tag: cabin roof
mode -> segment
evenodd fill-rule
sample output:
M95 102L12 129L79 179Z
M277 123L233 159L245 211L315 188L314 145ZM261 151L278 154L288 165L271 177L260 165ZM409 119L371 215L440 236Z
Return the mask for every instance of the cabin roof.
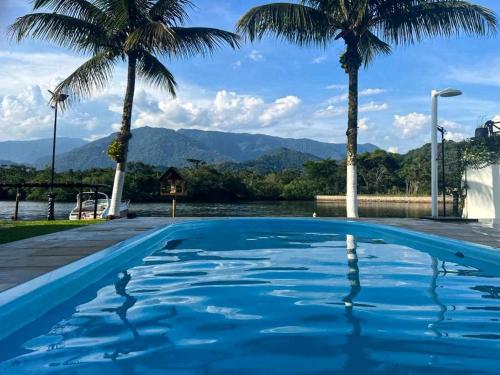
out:
M185 181L185 179L176 168L172 167L171 167L160 177L160 181L164 182L165 181L174 180L178 180Z

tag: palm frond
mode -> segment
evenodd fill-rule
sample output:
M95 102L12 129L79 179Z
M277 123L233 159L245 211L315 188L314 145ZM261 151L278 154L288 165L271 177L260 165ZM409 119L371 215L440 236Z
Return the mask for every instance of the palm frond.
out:
M173 47L173 31L168 26L161 22L157 21L153 22L150 22L143 26L138 28L130 33L125 41L124 45L125 51L142 50L148 50L156 53L161 50L165 49L169 49Z
M301 0L300 2L301 4L309 6L321 11L332 14L333 13L338 12L340 9L340 1L343 1L341 0Z
M391 46L380 39L374 34L367 29L362 35L359 41L358 48L363 61L364 66L367 67L374 59L378 54L383 54L387 55L391 53Z
M165 55L171 57L179 57L188 58L197 55L207 55L226 44L233 48L239 48L239 36L233 33L217 29L210 28L194 27L185 28L183 27L168 27L164 24L160 22L152 22L136 30L130 34L125 44L126 50L147 50L157 54Z
M354 9L353 9L355 17L355 21L356 25L358 25L362 24L364 19L366 19L367 16L369 11L369 5L370 1L368 0L357 0L355 3Z
M101 23L106 22L108 18L105 13L94 4L87 0L36 0L33 6L34 10L44 7L50 9L55 13L61 14L76 18L93 23Z
M186 8L193 8L194 6L191 0L158 0L151 8L149 12L151 18L155 21L160 21L165 24L171 26L177 26L182 24L189 19L188 12L187 14Z
M400 6L394 8L378 20L379 27L383 32L386 39L396 44L411 44L430 37L459 35L462 33L470 35L487 35L496 32L497 22L494 12L486 8L466 1L454 0L412 0L408 0Z
M11 36L17 43L29 37L54 42L60 46L79 51L90 51L95 50L108 43L105 30L99 26L83 20L69 16L53 13L33 13L18 18L9 28L9 32Z
M133 29L151 21L150 17L149 12L152 6L151 0L128 0L124 1L122 0L127 11L128 17L128 26Z
M69 99L64 103L69 106L71 103L90 96L94 91L105 87L112 77L115 60L117 56L110 52L105 52L103 51L96 54L78 68L68 77L56 87L55 95L62 93L69 95Z
M183 56L187 58L196 55L206 56L211 54L216 50L220 48L224 45L227 45L234 49L235 49L240 47L240 38L237 34L219 29L203 27L173 27L171 29L173 33L173 50L164 52L173 56Z
M143 52L138 55L138 73L140 77L153 85L166 90L174 97L176 96L176 88L177 84L173 75L156 57L149 53Z
M337 27L335 20L329 17L326 13L307 5L286 3L275 3L252 8L238 21L237 30L240 34L244 35L251 41L260 39L267 34L271 34L299 45L325 45L333 36Z
M129 24L129 13L126 4L129 1L119 0L93 0L95 5L111 18L113 21L111 26L116 30L125 30Z

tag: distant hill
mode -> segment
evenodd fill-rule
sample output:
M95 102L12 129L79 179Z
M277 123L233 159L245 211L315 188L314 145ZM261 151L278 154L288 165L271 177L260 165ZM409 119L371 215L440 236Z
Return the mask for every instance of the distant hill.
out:
M278 149L287 149L313 155L319 158L324 159L329 158L339 160L345 158L346 152L346 148L345 144L340 144L321 142L309 139L295 139L278 137L259 134L233 133L187 129L179 129L178 133L185 135L215 150L223 150L225 155L238 162L254 160L263 155ZM371 144L360 144L358 147L360 153L374 151L378 147Z
M211 164L217 164L231 162L244 162L258 159L264 155L285 149L319 158L341 159L345 157L345 145L319 142L307 139L291 139L261 135L218 132L182 129L177 131L161 128L142 127L134 130L129 149L129 161L143 162L148 164L160 166L173 166L182 167L187 165L187 159L199 159ZM107 147L116 135L112 135L95 141L58 156L56 160L56 166L59 171L112 167L114 163L107 157ZM359 145L360 152L373 151L378 147L370 144ZM40 168L45 167L51 160L47 158L43 158L36 161L35 165Z
M232 163L226 163L221 166L221 169L234 171L242 169L251 170L260 173L276 172L286 170L300 170L307 161L317 161L321 159L313 155L300 152L284 148L281 148L259 157L255 160L238 163L230 162Z
M17 163L13 162L9 160L0 160L0 166L14 166L19 164Z
M0 142L0 159L9 161L20 164L26 164L30 165L35 163L39 159L45 157L50 158L52 153L52 139L38 139L40 140L18 141L8 141ZM88 143L84 140L75 138L61 138L57 138L56 145L56 154L61 154L82 146Z
M130 142L128 160L159 166L183 166L187 164L186 159L197 159L212 163L220 163L232 160L232 159L215 151L196 141L171 129L143 127L132 131L133 136ZM84 170L88 169L113 167L115 163L107 156L107 147L117 135L113 134L106 137L87 144L81 147L60 155L56 159L57 171L76 170ZM47 164L49 160L45 158L37 161L36 166L40 168Z

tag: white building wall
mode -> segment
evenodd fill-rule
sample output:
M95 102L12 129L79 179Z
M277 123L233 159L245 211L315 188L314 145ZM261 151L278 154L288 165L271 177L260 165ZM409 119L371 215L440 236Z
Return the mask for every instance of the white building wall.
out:
M467 178L468 190L463 213L464 218L475 219L500 219L500 164L496 164L482 169L467 169Z

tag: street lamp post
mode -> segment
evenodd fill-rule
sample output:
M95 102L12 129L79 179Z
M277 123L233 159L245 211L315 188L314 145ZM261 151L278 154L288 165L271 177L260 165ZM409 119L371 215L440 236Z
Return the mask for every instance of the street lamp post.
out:
M54 110L54 124L53 133L52 154L51 177L50 189L48 197L48 205L47 220L51 221L55 220L54 211L55 196L53 191L54 189L55 163L56 140L57 128L57 123L58 109L59 105L63 103L68 97L68 95L61 93L56 94L49 90L49 92L52 96L51 101L52 105L51 106Z
M441 159L442 177L442 181L441 186L442 186L443 208L443 216L445 217L447 216L446 211L446 184L445 163L445 135L446 131L443 126L438 126L437 129L441 134Z
M462 94L461 90L451 89L449 88L441 91L433 90L431 95L432 97L432 110L431 133L431 183L432 205L432 217L437 219L438 215L438 170L437 166L438 152L437 140L438 122L438 97L454 97Z

